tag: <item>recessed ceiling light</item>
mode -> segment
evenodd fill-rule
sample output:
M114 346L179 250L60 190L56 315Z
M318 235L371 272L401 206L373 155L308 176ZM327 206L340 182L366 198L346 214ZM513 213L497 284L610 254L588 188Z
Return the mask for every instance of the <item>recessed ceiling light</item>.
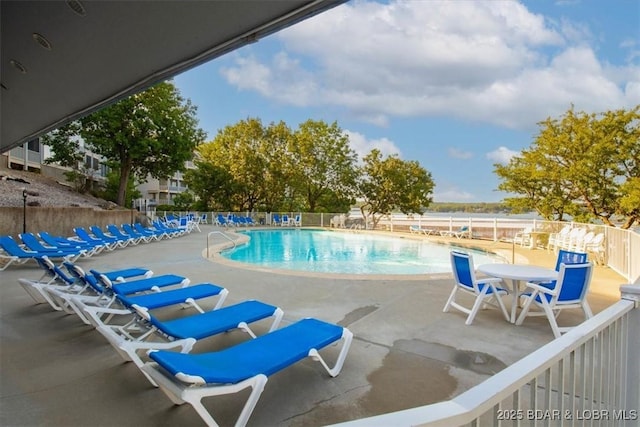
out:
M69 7L77 14L81 16L85 16L86 15L86 11L83 5L80 1L76 0L67 0L66 2Z
M50 42L43 36L42 35L37 33L33 33L32 36L33 38L39 45L48 50L52 50L52 46Z
M10 60L10 64L19 71L23 74L26 74L27 72L27 71L26 67L19 62L15 60L11 59L13 60Z

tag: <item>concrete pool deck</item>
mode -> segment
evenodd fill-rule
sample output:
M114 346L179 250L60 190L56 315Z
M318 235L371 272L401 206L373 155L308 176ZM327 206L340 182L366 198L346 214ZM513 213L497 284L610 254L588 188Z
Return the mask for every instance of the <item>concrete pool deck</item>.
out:
M465 316L458 312L441 312L452 286L452 275L405 279L375 278L362 279L282 274L204 259L208 232L219 229L201 225L202 232L166 241L131 247L77 261L81 267L107 270L135 266L151 268L156 275L173 273L191 278L191 283L212 282L226 287L230 292L226 305L246 299L258 299L281 307L285 311L283 326L308 315L345 326L354 333L354 340L340 376L332 379L315 361L305 360L270 377L248 425L253 426L311 426L331 424L450 399L554 339L546 318L527 319L522 326L509 325L495 309L481 312L470 327L464 325ZM190 405L174 406L162 392L152 387L134 365L123 361L101 335L72 316L53 311L47 304L37 305L18 284L18 278L37 279L41 276L39 268L32 262L0 272L0 372L0 426L198 426L205 425ZM595 314L619 299L619 286L626 281L607 267L596 267L588 300ZM220 425L232 425L249 393L205 399L205 404ZM423 238L439 242L449 242L494 251L509 259L512 255L512 244L475 240L455 240L431 236ZM515 261L552 267L556 261L553 252L515 247ZM247 338L237 331L197 343L194 352L208 351ZM581 317L565 314L559 319L568 323ZM222 244L225 240L213 233L211 243ZM331 347L328 358L338 353Z

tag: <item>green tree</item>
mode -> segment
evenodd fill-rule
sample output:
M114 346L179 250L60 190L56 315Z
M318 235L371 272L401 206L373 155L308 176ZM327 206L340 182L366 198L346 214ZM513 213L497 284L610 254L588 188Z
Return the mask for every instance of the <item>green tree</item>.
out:
M383 215L389 215L395 210L399 210L405 214L422 213L432 200L432 194L435 184L429 172L420 166L417 161L403 161L396 154L383 158L379 150L375 149L363 158L364 163L359 184L360 195L364 200L361 206L362 215L366 218L369 214L372 218L374 229Z
M87 182L91 174L84 164L84 152L80 149L79 133L81 126L78 121L74 121L45 135L41 139L42 143L52 148L52 156L43 161L47 164L56 163L64 167L70 168L70 171L65 172L65 176L74 184L76 191L83 192L87 190Z
M615 219L623 218L623 228L628 228L640 220L640 208L633 204L637 196L637 180L640 176L640 106L629 111L621 110L599 114L575 113L572 108L559 119L548 119L540 123L541 130L531 147L512 159L507 165L495 165L495 172L503 180L497 188L519 196L506 198L504 202L516 210L529 209L536 210L543 218L562 220L565 214L579 221L599 220L609 225L615 225Z
M266 145L265 130L260 120L256 118L250 118L228 126L218 132L214 140L200 147L199 152L203 161L224 169L233 179L231 200L233 210L253 210L257 204L263 199L263 182L264 172L267 167L267 161L264 154L268 148Z
M353 200L357 171L356 165L357 155L350 147L348 137L335 122L330 125L322 121L307 120L299 126L289 147L291 174L291 197L300 196L305 200L306 210L315 212L321 199L330 193L339 200Z
M195 169L188 169L184 175L184 179L189 188L196 196L198 200L197 205L199 210L206 211L211 209L222 210L231 210L232 206L229 203L233 196L234 192L233 188L234 184L233 178L229 172L223 168L206 161L195 161Z
M142 182L149 176L162 179L184 169L184 163L192 158L194 149L205 137L204 132L197 127L196 107L181 97L176 87L171 82L162 82L143 92L133 95L81 119L82 127L80 134L91 150L107 159L107 164L118 172L119 180L116 203L123 205L127 197L127 184L132 176Z
M184 191L174 196L173 201L174 204L178 210L186 211L191 209L195 199L192 193L188 191Z
M120 177L116 171L112 171L107 175L104 187L97 195L105 200L114 201L117 195L120 184ZM137 189L133 177L131 177L127 183L126 198L123 203L118 204L131 209L133 200L141 197L141 193Z

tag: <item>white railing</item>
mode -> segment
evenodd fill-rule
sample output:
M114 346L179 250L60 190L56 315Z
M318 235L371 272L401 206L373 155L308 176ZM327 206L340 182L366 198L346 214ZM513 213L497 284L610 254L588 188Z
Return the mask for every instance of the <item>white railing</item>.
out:
M449 401L352 421L340 424L344 427L401 426L490 426L517 425L572 426L594 425L615 426L640 426L640 332L640 285L621 286L622 299L614 305L478 385Z

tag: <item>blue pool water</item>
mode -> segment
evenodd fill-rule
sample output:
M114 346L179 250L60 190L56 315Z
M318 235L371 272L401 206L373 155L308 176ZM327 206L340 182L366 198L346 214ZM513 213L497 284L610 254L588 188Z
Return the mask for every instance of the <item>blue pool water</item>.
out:
M288 229L284 230L259 230L245 231L251 240L247 243L223 252L222 255L230 260L253 264L261 267L322 273L362 274L406 275L441 273L451 272L449 253L455 247L419 240L355 233L299 229ZM484 252L462 249L473 253L474 265L496 262L498 257Z

